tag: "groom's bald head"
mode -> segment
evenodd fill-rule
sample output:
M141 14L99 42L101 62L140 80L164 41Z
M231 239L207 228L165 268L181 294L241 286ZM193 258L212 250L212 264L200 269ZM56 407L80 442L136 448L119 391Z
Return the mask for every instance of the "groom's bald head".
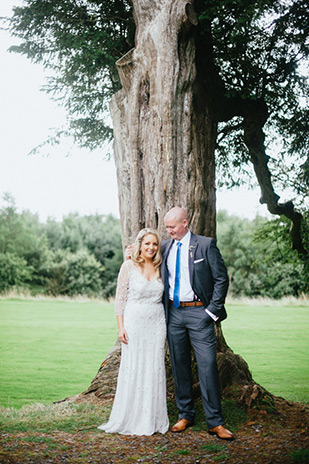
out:
M170 234L172 238L176 240L180 240L187 234L188 230L188 215L186 211L182 208L178 206L174 207L166 213L164 220L165 225L169 234Z

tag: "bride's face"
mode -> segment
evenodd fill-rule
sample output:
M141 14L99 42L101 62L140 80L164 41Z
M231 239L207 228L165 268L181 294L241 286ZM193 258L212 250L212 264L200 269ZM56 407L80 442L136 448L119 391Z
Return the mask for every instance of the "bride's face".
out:
M147 234L149 235L145 235L142 241L140 249L140 255L144 260L148 261L153 260L158 250L159 245L155 236L151 234Z

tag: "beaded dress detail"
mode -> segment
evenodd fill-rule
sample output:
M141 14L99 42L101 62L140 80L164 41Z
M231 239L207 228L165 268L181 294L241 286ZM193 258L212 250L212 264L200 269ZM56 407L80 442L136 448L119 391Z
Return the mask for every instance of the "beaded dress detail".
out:
M164 433L168 430L169 424L167 413L166 398L165 353L166 325L162 300L164 286L161 280L155 278L149 281L142 275L132 261L128 260L122 264L118 278L115 309L117 315L124 315L124 327L128 336L128 345L122 343L121 361L120 365L116 392L112 409L108 422L98 428L110 433L118 433L130 435L151 435L156 432Z

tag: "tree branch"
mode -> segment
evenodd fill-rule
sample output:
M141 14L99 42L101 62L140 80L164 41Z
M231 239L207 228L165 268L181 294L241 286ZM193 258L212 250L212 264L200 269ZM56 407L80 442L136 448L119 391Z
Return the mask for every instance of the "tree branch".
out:
M243 116L244 141L249 151L250 157L261 191L260 204L266 204L270 213L278 215L283 215L291 220L290 234L292 246L299 254L307 255L308 251L304 247L302 239L301 230L302 214L294 210L294 205L292 201L288 201L284 203L279 203L279 197L274 190L268 165L270 157L266 153L264 144L265 136L263 127L269 116L267 105L263 99L253 100L243 99L239 97L233 97L231 98L223 97L219 106L220 110L219 117L220 121L226 122L236 116Z
M244 126L244 139L245 143L248 148L256 176L261 189L261 196L260 200L261 204L266 204L270 213L285 216L291 220L290 234L292 243L292 249L294 249L300 254L306 255L308 253L303 245L301 233L302 214L294 209L294 205L292 201L288 201L284 203L278 203L279 197L274 190L271 179L271 174L268 167L269 156L266 153L264 144L265 136L263 127L268 117L268 112L267 107L264 101L246 101L243 106Z

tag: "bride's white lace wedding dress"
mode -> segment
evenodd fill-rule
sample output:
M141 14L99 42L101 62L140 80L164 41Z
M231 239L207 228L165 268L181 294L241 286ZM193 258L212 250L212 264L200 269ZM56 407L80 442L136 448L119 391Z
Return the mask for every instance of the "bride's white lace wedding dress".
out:
M156 432L164 433L168 430L169 424L167 413L166 399L165 352L166 325L162 303L163 283L156 278L149 281L142 275L132 261L124 262L119 273L116 296L116 315L124 315L124 327L128 335L128 345L122 343L122 352L116 393L110 417L107 423L98 428L110 433L116 432L131 435L151 435Z

